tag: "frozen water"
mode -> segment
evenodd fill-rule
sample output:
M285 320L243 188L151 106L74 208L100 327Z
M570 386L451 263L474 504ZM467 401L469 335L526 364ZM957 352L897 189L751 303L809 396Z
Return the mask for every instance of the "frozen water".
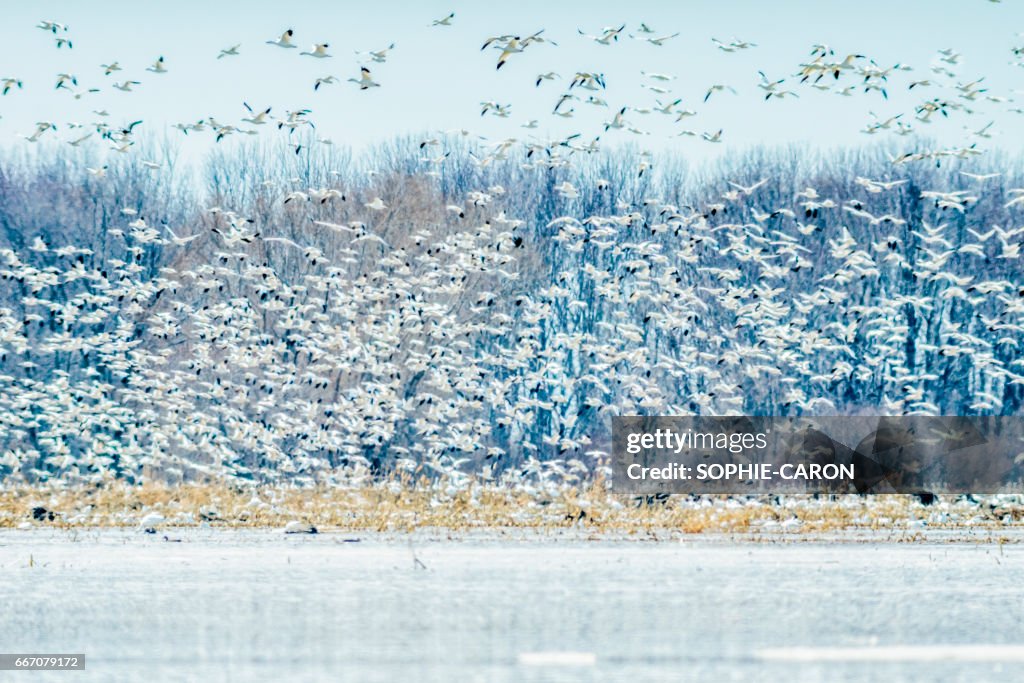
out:
M777 680L798 681L1023 679L1022 665L999 653L1021 652L1024 546L936 537L921 543L897 543L862 538L857 542L759 542L718 539L653 543L610 539L589 542L581 536L489 535L451 540L442 533L411 536L352 534L286 535L279 531L173 530L147 536L135 529L76 532L37 530L0 532L2 639L4 652L86 653L85 672L32 673L32 680L268 680L450 681L631 680ZM992 655L944 662L938 644ZM870 657L871 648L894 648L905 655ZM970 650L976 645L1013 647ZM834 656L865 651L869 656Z

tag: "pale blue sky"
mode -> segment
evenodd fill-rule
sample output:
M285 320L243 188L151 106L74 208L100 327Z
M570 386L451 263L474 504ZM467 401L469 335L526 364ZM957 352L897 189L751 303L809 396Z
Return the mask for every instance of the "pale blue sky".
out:
M591 138L621 105L640 107L677 97L700 114L678 125L667 115L628 113L628 121L653 135L640 137L622 130L602 133L603 143L629 142L653 150L674 146L699 159L714 151L759 143L806 142L816 146L856 144L870 140L859 131L870 121L869 110L884 118L898 113L917 130L951 146L977 141L981 147L1024 147L1024 117L1007 109L1024 105L1024 68L1011 66L1011 48L1024 44L1024 2L975 0L863 0L856 3L796 1L589 2L575 3L524 1L509 3L451 2L202 2L182 0L158 3L124 1L11 3L5 7L0 46L0 77L20 77L26 86L0 99L0 145L27 144L16 136L30 134L38 120L89 122L94 109L107 109L115 123L144 119L144 130L160 132L169 124L212 116L233 124L246 114L242 101L283 114L286 109L310 108L320 135L355 148L397 134L465 128L493 139L561 136L578 131ZM800 86L800 98L765 102L757 86L759 69L796 87L795 69L818 41L834 46L839 60L849 52L863 52L884 67L903 62L915 70L891 76L888 102L875 92L848 98ZM924 125L913 121L913 105L927 98L956 96L939 88L906 90L911 80L935 77L928 71L938 48L953 48L964 56L955 68L964 83L984 76L989 93L1021 100L1011 104L972 102L978 113ZM549 113L576 70L604 72L609 110L575 102L576 117L562 120ZM485 37L503 33L529 34L542 28L559 46L534 45L495 72L496 51L479 51ZM624 23L633 33L643 21L659 34L682 33L660 48L626 37L611 46L596 45L576 33ZM344 80L359 73L355 50L379 49L397 43L386 64L370 64L382 87L363 92ZM641 70L676 75L671 95L656 95L639 87ZM42 18L69 24L74 49L56 49L52 35L33 27ZM101 87L102 92L75 99L67 92L54 90L56 73L74 72L82 88ZM710 38L729 39L733 36L759 44L756 48L730 55L717 50ZM513 104L510 119L479 117L479 102L487 100ZM685 127L699 132L724 129L722 146L671 135ZM330 42L333 59L317 60L297 54L315 42ZM299 50L283 50L263 43L292 27ZM740 94L718 93L705 106L702 95L712 83L732 84ZM214 140L208 133L187 144L187 154L199 156ZM992 140L970 138L965 126L977 129L994 119ZM127 78L143 82L135 93L118 92L110 84ZM315 77L337 75L344 82L312 91ZM564 79L533 87L537 73L554 70ZM144 69L162 54L170 73L153 75ZM241 42L240 56L216 60L219 49ZM125 70L105 78L99 64L117 60ZM431 20L456 11L452 27L430 27ZM873 137L907 148L909 141L886 134ZM519 124L539 118L539 130L523 130ZM74 131L60 130L61 138L72 139Z

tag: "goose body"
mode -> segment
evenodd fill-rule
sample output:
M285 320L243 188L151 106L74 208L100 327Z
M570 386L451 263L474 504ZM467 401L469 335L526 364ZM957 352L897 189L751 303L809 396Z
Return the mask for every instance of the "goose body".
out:
M160 56L151 66L145 70L155 73L162 74L167 73L164 57Z
M380 84L374 81L368 68L362 67L360 70L360 79L353 78L349 78L348 81L356 83L359 86L360 90L366 90L373 87L380 87Z
M333 57L326 52L329 47L329 43L322 43L318 44L314 44L311 51L306 51L300 52L300 55L309 56L320 59Z
M282 48L294 48L298 47L291 41L294 35L294 32L291 28L281 34L281 36L275 39L267 40L266 43Z

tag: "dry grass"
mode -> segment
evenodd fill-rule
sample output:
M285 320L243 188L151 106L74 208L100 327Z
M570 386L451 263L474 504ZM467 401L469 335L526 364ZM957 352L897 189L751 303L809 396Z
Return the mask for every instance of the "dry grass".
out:
M0 490L0 529L50 525L60 527L135 527L152 512L164 516L163 526L186 527L202 525L230 528L279 528L296 519L315 525L319 530L400 532L426 528L456 530L517 528L546 529L571 528L598 533L637 534L682 533L735 533L742 534L824 532L853 529L992 528L1024 527L1024 505L975 505L945 500L926 508L909 496L838 496L832 499L791 496L773 505L769 501L708 497L698 500L677 496L653 505L639 503L635 498L610 493L599 482L587 488L560 487L541 493L475 484L454 491L435 486L388 482L359 488L246 487L224 484L166 486L153 484L134 487L117 483L99 488L20 487Z

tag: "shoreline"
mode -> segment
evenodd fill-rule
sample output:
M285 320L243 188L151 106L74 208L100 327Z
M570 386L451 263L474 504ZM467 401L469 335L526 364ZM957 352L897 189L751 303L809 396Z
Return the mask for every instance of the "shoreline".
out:
M608 492L600 481L585 487L562 485L515 487L471 483L458 489L440 484L412 484L392 481L354 488L216 485L111 485L100 488L13 487L0 490L0 530L55 529L77 530L118 529L158 532L189 529L235 529L274 530L315 528L319 533L421 533L432 530L442 534L529 532L617 538L706 536L718 534L755 540L827 535L894 535L902 539L935 532L1016 536L1024 531L1024 496L1009 494L985 496L938 496L927 505L910 495L758 496L673 496L655 500Z
M420 528L410 531L378 531L324 528L315 534L289 534L276 527L163 527L150 534L133 527L33 527L28 529L0 528L0 549L28 548L39 542L153 545L203 543L210 542L241 545L264 546L284 543L289 547L337 546L386 547L406 545L414 549L451 544L472 547L591 545L635 546L678 545L704 548L777 545L865 547L888 546L947 546L996 547L1024 545L1024 527L997 529L993 528L889 529L850 529L828 532L753 532L737 533L715 532L689 533L663 528L637 532L597 532L580 528L549 529L527 528L483 528L456 530L445 528Z

